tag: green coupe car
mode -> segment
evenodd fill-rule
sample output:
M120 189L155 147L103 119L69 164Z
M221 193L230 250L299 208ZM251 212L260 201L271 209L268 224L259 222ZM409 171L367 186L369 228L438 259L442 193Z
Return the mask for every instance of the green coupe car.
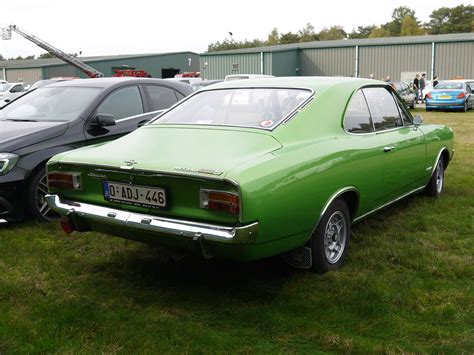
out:
M339 267L347 255L351 224L404 197L423 190L434 197L443 191L444 172L453 156L453 131L446 126L422 124L421 116L412 117L399 97L388 84L372 80L346 78L294 77L247 80L217 84L193 94L141 128L115 141L55 155L47 164L50 207L61 215L63 229L68 232L93 230L141 242L200 252L205 258L214 257L246 261L282 254L290 264L322 273Z

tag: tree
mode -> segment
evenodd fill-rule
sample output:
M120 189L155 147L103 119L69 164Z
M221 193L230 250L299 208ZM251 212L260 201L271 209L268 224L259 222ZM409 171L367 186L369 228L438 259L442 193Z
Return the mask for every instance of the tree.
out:
M0 61L2 61L7 60L2 56L4 55L0 54Z
M474 5L460 5L452 8L442 7L433 11L430 16L430 21L424 25L428 30L430 34L457 33L474 32Z
M52 58L56 57L54 55L48 52L46 52L41 54L40 54L38 58L39 59L43 59Z
M302 29L298 31L299 41L300 42L304 42L317 41L319 40L318 36L315 32L315 29L313 25L309 23L307 23Z
M277 28L275 27L268 36L265 45L278 45L280 42L280 35Z
M331 26L329 29L324 27L322 31L318 33L318 36L320 40L338 40L342 39L347 38L347 34L343 28L342 26Z
M411 17L414 21L418 23L415 15L415 11L405 6L401 6L396 8L392 12L392 21L389 22L383 25L382 27L389 32L390 32L391 36L400 36L401 34L402 20L407 16Z
M425 32L418 24L416 20L412 17L407 15L403 19L401 25L401 31L400 35L403 36L410 36L421 35L425 34Z
M351 39L357 39L364 38L368 38L370 34L377 26L373 25L369 26L358 26L357 30L353 29L351 33L348 34L348 38Z
M373 29L369 36L369 38L375 38L386 37L390 37L391 35L391 34L388 30L383 27L377 27Z
M280 44L285 44L298 43L300 39L299 35L291 32L287 32L289 33L282 34L280 38Z

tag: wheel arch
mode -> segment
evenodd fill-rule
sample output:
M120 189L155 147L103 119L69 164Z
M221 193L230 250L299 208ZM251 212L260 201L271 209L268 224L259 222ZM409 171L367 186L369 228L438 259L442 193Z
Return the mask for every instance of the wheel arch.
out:
M354 186L347 186L339 189L331 195L324 205L320 213L312 230L308 237L308 241L314 233L322 217L333 202L339 198L343 199L347 206L349 210L351 221L353 221L358 211L359 203L359 193L358 189Z

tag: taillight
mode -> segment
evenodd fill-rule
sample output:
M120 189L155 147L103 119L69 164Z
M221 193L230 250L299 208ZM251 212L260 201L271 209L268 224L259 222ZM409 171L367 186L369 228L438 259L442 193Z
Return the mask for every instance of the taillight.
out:
M201 189L200 194L200 204L201 208L202 208L227 212L234 215L238 215L240 211L240 200L239 195L234 193L223 191Z
M466 96L464 92L462 92L458 95L457 96L456 98L458 99L461 99L465 97Z
M427 97L425 98L432 99L432 97L431 93L429 93L425 96Z
M47 177L48 189L53 189L55 188L64 189L81 190L81 184L80 173L72 172L60 172L56 171L48 173Z

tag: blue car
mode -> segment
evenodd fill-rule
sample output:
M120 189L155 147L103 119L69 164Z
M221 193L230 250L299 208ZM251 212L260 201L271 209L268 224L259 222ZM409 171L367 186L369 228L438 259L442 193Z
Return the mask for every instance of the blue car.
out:
M474 81L445 81L439 83L426 97L426 111L445 109L460 109L465 112L474 107L474 97L472 94L472 86L474 86Z

